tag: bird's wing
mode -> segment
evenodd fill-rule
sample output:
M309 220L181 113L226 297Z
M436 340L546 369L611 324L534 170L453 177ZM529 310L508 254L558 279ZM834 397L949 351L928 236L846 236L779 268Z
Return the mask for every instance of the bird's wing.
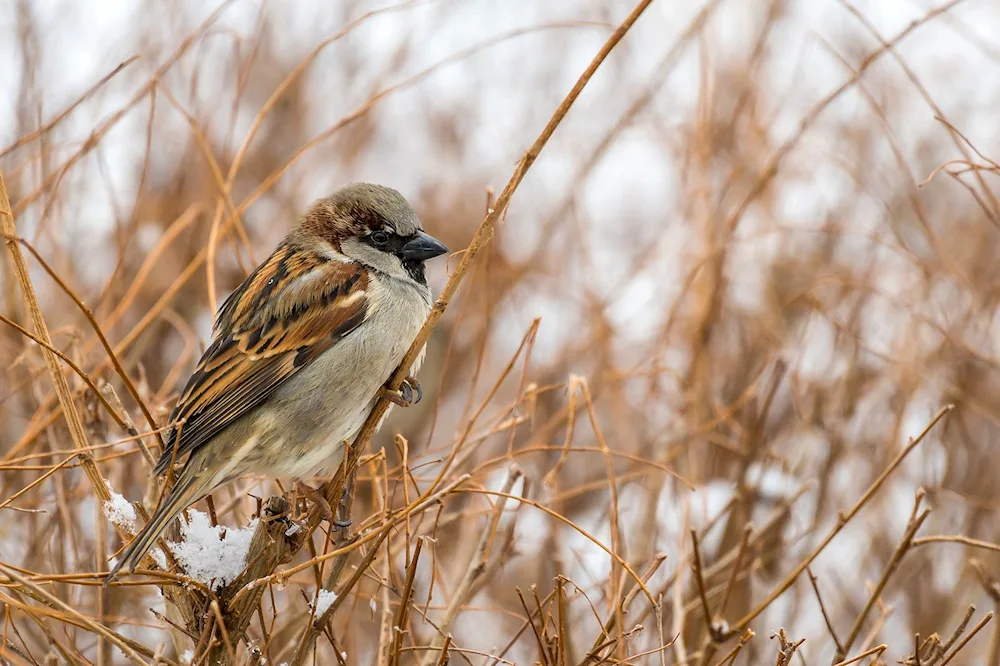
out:
M361 265L328 258L323 255L283 245L243 282L220 308L212 342L188 382L171 416L174 426L166 436L165 447L154 469L157 474L163 473L171 464L210 440L237 419L264 402L279 386L357 327L364 319L368 310L368 274Z

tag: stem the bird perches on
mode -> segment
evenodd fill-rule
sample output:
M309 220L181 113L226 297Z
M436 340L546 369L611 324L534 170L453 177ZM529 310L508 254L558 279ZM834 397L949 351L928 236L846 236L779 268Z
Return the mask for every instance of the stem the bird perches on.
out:
M462 256L461 260L440 294L423 325L387 385L390 391L398 390L409 373L414 361L426 343L480 253L492 239L497 224L503 218L514 193L537 158L582 91L600 66L653 0L641 0L608 38L555 111L539 135L518 162L516 168L491 209L487 213ZM389 400L382 394L353 442L354 452L364 451L389 407ZM418 503L436 492L458 451L452 451L436 479L424 492ZM356 464L358 455L345 456L345 464ZM342 470L344 479L354 478L350 469ZM353 487L348 483L347 492L353 494ZM330 487L331 494L336 494L337 488ZM637 579L639 585L645 590L643 583Z
M509 180L497 199L494 206L486 215L469 245L462 254L462 259L446 284L423 325L388 384L389 389L398 390L409 371L479 254L492 239L497 223L504 215L515 191L554 132L591 78L606 58L653 0L641 0L631 12L606 41L556 110L538 137L521 158ZM355 439L354 446L363 448L367 445L389 406L388 398L381 396Z

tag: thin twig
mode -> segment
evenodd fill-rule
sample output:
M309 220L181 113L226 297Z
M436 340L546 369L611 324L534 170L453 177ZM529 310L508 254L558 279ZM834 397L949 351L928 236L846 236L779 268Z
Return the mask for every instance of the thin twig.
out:
M438 624L440 631L431 645L437 650L443 645L444 637L449 633L461 607L467 602L475 585L486 570L492 542L505 509L509 493L524 474L521 468L515 463L510 466L501 491L504 494L499 497L494 507L492 516L485 526L473 555L459 583L452 594L451 599ZM429 652L423 663L429 664L434 655Z
M818 585L816 576L812 572L810 568L807 568L806 572L811 585L813 589L823 618L829 633L833 640L837 649L837 654L847 653L838 637L825 607Z
M702 564L696 530L692 529L690 532L693 550L692 557L692 564L696 581L698 594L701 602L706 627L708 634L714 636L713 621L713 617L706 594L705 587L705 583L702 571Z
M412 558L406 572L406 577L401 595L400 605L398 609L393 628L394 633L392 645L389 654L389 666L398 666L407 619L410 602L412 597L414 580L423 542L423 540L418 540L415 545ZM443 641L439 647L443 647Z
M815 549L788 574L781 584L734 626L734 631L741 631L747 628L749 624L787 590L840 532L847 524L867 503L878 491L887 479L910 453L926 436L935 425L948 413L954 409L954 405L947 405L936 413L924 430L911 440L876 479L852 508L845 514L840 514L837 523Z
M913 547L921 546L933 543L955 543L969 546L971 547L1000 552L1000 545L985 541L975 539L961 535L932 535L914 539L912 543Z
M856 656L845 661L840 661L833 665L836 666L849 666L849 665L860 661L865 658L873 655L880 656L888 647L885 643L874 647Z
M978 634L992 619L994 615L992 611L984 616L970 631L941 662L939 666L944 666L956 656L974 636Z
M128 643L115 633L84 615L71 606L23 576L12 568L0 563L0 571L32 592L47 603L67 613L83 626L95 633L99 634L114 644L135 663L141 666L149 666L148 662Z
M17 242L11 239L17 236L14 218L3 177L0 171L0 231L6 238L5 242L10 253L15 274L38 339L46 344L41 349L73 442L79 451L88 450L88 439L66 378L61 369L57 355L52 350L51 338L32 284L24 257ZM95 493L101 503L111 500L111 495L91 455L80 453L81 463ZM129 537L121 527L116 527L123 539Z
M875 606L890 577L897 569L903 558L910 549L915 535L930 513L930 509L926 509L918 515L911 518L901 541L893 553L880 579L874 588L861 612L857 616L849 634L836 654L835 662L842 661L855 642L871 609ZM916 511L922 497L922 491L918 495L914 509Z
M387 384L390 390L398 390L417 356L421 351L478 255L491 240L497 223L502 217L519 185L584 88L602 63L653 0L641 0L635 8L606 41L552 116L545 127L529 149L524 153L507 184L498 196L495 206L485 217L469 245L464 252L459 263L397 369ZM354 442L354 447L365 448L389 406L389 400L381 395ZM424 493L433 492L443 479L458 452L453 450L447 461L442 465L436 481Z

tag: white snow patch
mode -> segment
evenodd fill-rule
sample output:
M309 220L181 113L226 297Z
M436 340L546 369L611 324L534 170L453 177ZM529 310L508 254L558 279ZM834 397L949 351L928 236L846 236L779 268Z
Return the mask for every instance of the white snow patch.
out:
M136 529L136 513L134 508L128 500L123 496L113 491L110 484L106 482L112 496L110 500L105 501L103 505L103 512L105 516L112 524L126 529L134 533Z
M337 596L333 591L322 589L318 591L317 597L314 603L315 613L316 617L322 616L336 600Z
M190 523L181 518L181 530L183 537L182 542L169 544L172 552L189 576L216 589L236 578L245 568L250 542L258 520L254 518L246 528L227 528L220 526L212 526L207 514L189 509Z

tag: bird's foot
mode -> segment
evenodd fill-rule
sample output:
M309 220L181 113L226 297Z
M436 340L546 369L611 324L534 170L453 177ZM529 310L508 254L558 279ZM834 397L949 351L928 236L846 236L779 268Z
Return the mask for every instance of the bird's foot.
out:
M419 403L422 398L422 389L420 383L413 376L406 376L398 391L392 391L383 387L383 392L386 398L391 402L402 407L407 407Z
M349 488L345 485L341 492L340 498L338 504L338 513L343 516L350 515L350 502L351 498ZM335 519L330 522L337 530L345 530L353 524L353 521L349 519Z

